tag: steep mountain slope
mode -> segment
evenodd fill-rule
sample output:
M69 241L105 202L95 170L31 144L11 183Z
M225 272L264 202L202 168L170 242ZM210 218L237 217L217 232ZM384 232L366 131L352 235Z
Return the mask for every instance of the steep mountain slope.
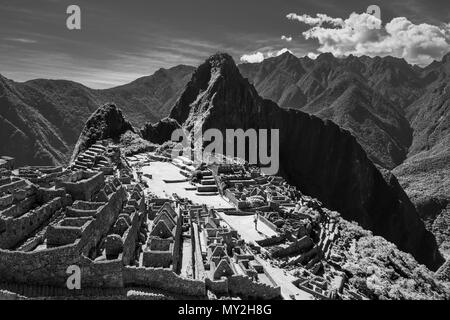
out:
M17 83L0 76L0 136L2 143L0 149L0 154L9 155L15 157L18 165L29 164L60 164L67 163L76 142L88 117L100 106L106 103L114 102L121 106L124 114L134 126L140 126L148 121L156 121L168 115L171 107L189 78L194 68L182 65L169 69L160 69L153 75L141 78L127 85L105 90L94 90L74 82L62 80L49 80L39 79L28 81L24 83Z
M305 57L300 59L286 52L284 55L253 64L243 64L239 66L244 76L248 77L262 96L278 102L280 106L288 108L294 107L326 119L330 119L352 133L367 153L370 159L384 168L393 169L403 187L414 203L429 230L435 234L444 255L450 256L450 219L449 215L450 145L449 123L450 119L449 103L450 99L449 77L450 71L450 54L424 68L409 65L404 59L385 57L349 56L338 60L329 54L322 54L315 61ZM295 97L286 104L280 97L291 92L295 86ZM267 81L267 79L280 79L280 81ZM290 70L302 70L291 74Z
M216 128L223 132L228 128L280 129L280 171L291 183L324 202L329 207L339 210L345 219L357 221L362 226L395 243L400 249L412 253L418 260L433 269L437 268L443 261L439 253L433 236L426 230L415 209L393 175L388 172L381 173L367 157L365 152L350 133L340 128L335 124L293 109L286 110L280 108L272 101L262 99L251 84L242 77L232 58L225 54L217 54L210 58L196 70L186 88L169 115L189 131L196 125L200 125L203 129Z
M1 139L0 150L1 154L9 155L15 157L18 165L29 163L42 165L52 163L60 163L67 160L68 153L71 152L71 145L67 141L76 135L77 130L73 130L67 120L68 120L42 92L32 87L18 85L12 81L0 76L0 135Z
M387 168L392 168L403 161L406 157L408 150L407 146L411 143L411 130L407 121L399 111L389 101L366 85L362 79L357 74L341 71L339 77L329 82L327 88L318 96L300 110L316 115L324 119L329 119L351 132L363 147L373 162Z
M434 80L427 87L421 96L406 108L406 116L409 120L414 131L412 144L409 151L409 157L414 156L424 151L429 154L435 155L449 152L450 146L450 83L450 53L445 56L441 62L435 63L425 71L425 77Z
M240 71L243 76L251 80L258 92L261 96L272 100L276 102L281 106L287 108L300 108L305 105L308 99L308 92L304 93L297 83L305 74L313 61L307 57L303 59L299 59L290 53L287 52L279 56L267 59L258 64L252 63L245 63L238 66Z
M356 57L352 56L339 60L330 54L321 54L315 61L306 57L298 58L288 52L280 56L269 59L257 64L243 64L239 66L244 76L249 78L261 95L276 102L283 108L296 108L324 119L329 119L353 133L368 154L372 161L386 168L391 169L403 162L407 155L412 133L402 108L408 99L412 99L418 93L417 87L421 85L419 75L403 60L389 57L383 58Z
M70 161L74 161L77 156L82 152L86 150L98 141L108 139L119 141L122 134L126 133L128 131L134 132L134 128L132 126L124 117L121 110L114 104L106 104L99 108L90 116L85 125L76 144Z
M125 115L135 127L141 126L148 121L155 122L165 117L169 114L171 108L181 93L184 87L189 80L195 68L183 65L179 65L169 69L160 69L150 76L140 78L128 84L110 89L103 90L99 90L95 92L103 103L112 101L121 106Z
M402 185L410 196L429 229L435 234L441 250L446 257L450 259L450 54L447 54L441 62L435 62L426 69L426 77L434 80L426 89L425 93L417 100L406 108L407 115L414 130L413 142L409 150L409 158L394 171Z
M402 110L419 97L428 83L428 79L423 77L422 73L419 67L410 65L403 59L388 56L381 58L382 57L367 58L369 57L359 58L365 65L361 72L367 80L368 85L374 90L378 92L391 101L391 103ZM355 56L353 59L357 59Z

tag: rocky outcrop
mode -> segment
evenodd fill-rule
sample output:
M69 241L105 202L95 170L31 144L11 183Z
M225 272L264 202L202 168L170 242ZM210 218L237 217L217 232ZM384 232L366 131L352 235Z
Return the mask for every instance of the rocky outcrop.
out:
M100 140L109 139L118 140L122 134L128 131L134 132L132 125L122 116L122 111L113 104L106 104L95 111L90 117L86 123L73 152L72 161L78 156L78 154L86 150L95 143Z
M153 143L160 144L171 139L172 132L177 129L181 127L179 123L175 120L170 118L165 118L154 124L146 123L140 132L143 138Z
M15 82L0 75L0 136L2 143L0 147L0 154L14 157L19 165L38 165L67 164L85 123L93 112L102 105L109 102L113 102L121 107L123 113L133 126L139 127L148 122L155 122L168 115L172 106L188 81L194 68L188 66L181 65L168 69L160 69L152 75L140 78L128 84L113 88L102 90L92 89L72 81L62 80L37 79L21 83Z
M215 128L221 130L236 128L246 129L279 129L280 171L290 183L297 186L304 192L320 199L328 207L340 211L345 219L357 221L362 227L368 229L394 243L402 250L412 253L418 261L425 264L432 269L436 269L443 261L433 237L425 228L414 207L397 182L394 176L388 173L383 175L368 158L365 152L353 136L330 121L325 121L297 110L279 108L274 102L262 99L251 84L242 77L232 58L226 54L217 54L211 57L196 70L171 112L170 117L178 121L185 129L190 130L196 125L201 125L202 129Z

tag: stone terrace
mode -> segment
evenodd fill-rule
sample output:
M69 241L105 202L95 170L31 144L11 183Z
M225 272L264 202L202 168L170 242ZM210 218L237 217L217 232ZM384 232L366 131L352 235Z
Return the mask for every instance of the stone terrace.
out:
M12 159L0 171L0 288L28 297L69 297L106 296L159 299L171 297L210 298L235 297L248 299L309 298L327 299L342 297L365 298L347 285L345 274L339 271L339 257L331 254L333 243L339 236L338 214L323 208L317 200L304 196L280 177L263 175L258 169L239 162L220 165L197 164L182 156L171 163L165 156L163 168L173 166L179 173L156 183L166 190L158 196L151 192L155 178L144 169L160 163L161 156L150 154L136 155L126 160L114 146L101 142L82 153L70 168L48 167L27 167L14 170ZM81 290L66 289L67 268L74 265L81 267ZM248 231L249 215L257 217L258 229ZM247 223L240 224L241 216Z

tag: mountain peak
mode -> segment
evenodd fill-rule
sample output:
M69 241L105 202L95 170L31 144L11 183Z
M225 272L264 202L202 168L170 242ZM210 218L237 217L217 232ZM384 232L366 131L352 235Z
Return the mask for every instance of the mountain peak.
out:
M232 58L226 54L217 54L207 59L196 71L169 115L191 134L198 128L202 130L215 129L223 133L229 128L254 129L277 129L278 135L277 147L280 155L278 169L289 181L309 194L320 199L329 206L341 211L344 218L356 221L365 227L395 243L403 250L413 253L417 259L432 266L439 258L436 243L426 237L426 231L409 199L400 199L401 189L398 185L389 185L358 143L355 137L347 131L341 129L331 121L325 121L298 110L279 108L276 103L262 98L248 81L242 77ZM318 58L329 60L321 65L332 64L338 61L330 54L323 54ZM346 96L350 99L363 93L354 89ZM353 84L355 79L350 77L348 83ZM398 230L387 226L401 226ZM353 190L359 190L357 198ZM399 206L399 200L403 205Z
M134 132L134 128L132 126L124 117L121 110L114 104L109 103L100 107L91 115L87 121L75 147L72 157L72 162L79 153L87 149L99 140L110 139L117 139L122 134L128 131Z
M449 52L443 56L442 61L443 64L450 63L450 52Z
M229 54L225 53L221 53L219 52L209 57L199 68L199 70L203 70L209 73L211 77L216 77L220 75L226 76L225 75L233 77L240 73L235 62L233 58Z
M283 59L291 59L293 58L298 59L297 56L294 55L291 51L287 50L278 56L276 57Z
M206 61L234 61L232 57L228 53L224 52L216 52L216 53L212 55L208 58L207 57Z
M181 124L185 122L189 116L192 103L197 103L198 109L206 112L209 107L213 104L213 101L219 101L221 96L225 102L228 99L227 95L235 89L238 91L244 91L249 88L256 94L255 90L242 76L232 57L228 54L224 53L216 53L208 58L206 61L199 66L192 76L184 91L172 109L170 117L176 120ZM201 96L200 100L196 99Z
M210 65L213 68L221 68L232 67L236 67L234 60L229 54L219 52L209 57L205 62L205 63Z
M322 53L318 56L316 60L319 61L330 61L335 59L334 55L333 54L329 52L324 52L326 53Z
M234 77L240 73L234 60L229 54L219 52L207 58L205 62L199 66L192 77L191 82L195 82L200 83L202 87L207 86L210 80L214 78L218 78L220 75L226 77Z

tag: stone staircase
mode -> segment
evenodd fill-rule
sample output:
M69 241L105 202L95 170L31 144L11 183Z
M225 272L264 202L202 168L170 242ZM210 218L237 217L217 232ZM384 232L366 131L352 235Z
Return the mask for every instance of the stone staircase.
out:
M202 171L202 178L200 182L197 186L197 194L200 195L217 195L218 193L218 188L214 177L212 172L209 170L204 170L206 171Z
M95 144L78 156L74 162L72 166L73 169L103 171L101 170L111 165L108 159L105 155L106 147L100 143L95 143Z

